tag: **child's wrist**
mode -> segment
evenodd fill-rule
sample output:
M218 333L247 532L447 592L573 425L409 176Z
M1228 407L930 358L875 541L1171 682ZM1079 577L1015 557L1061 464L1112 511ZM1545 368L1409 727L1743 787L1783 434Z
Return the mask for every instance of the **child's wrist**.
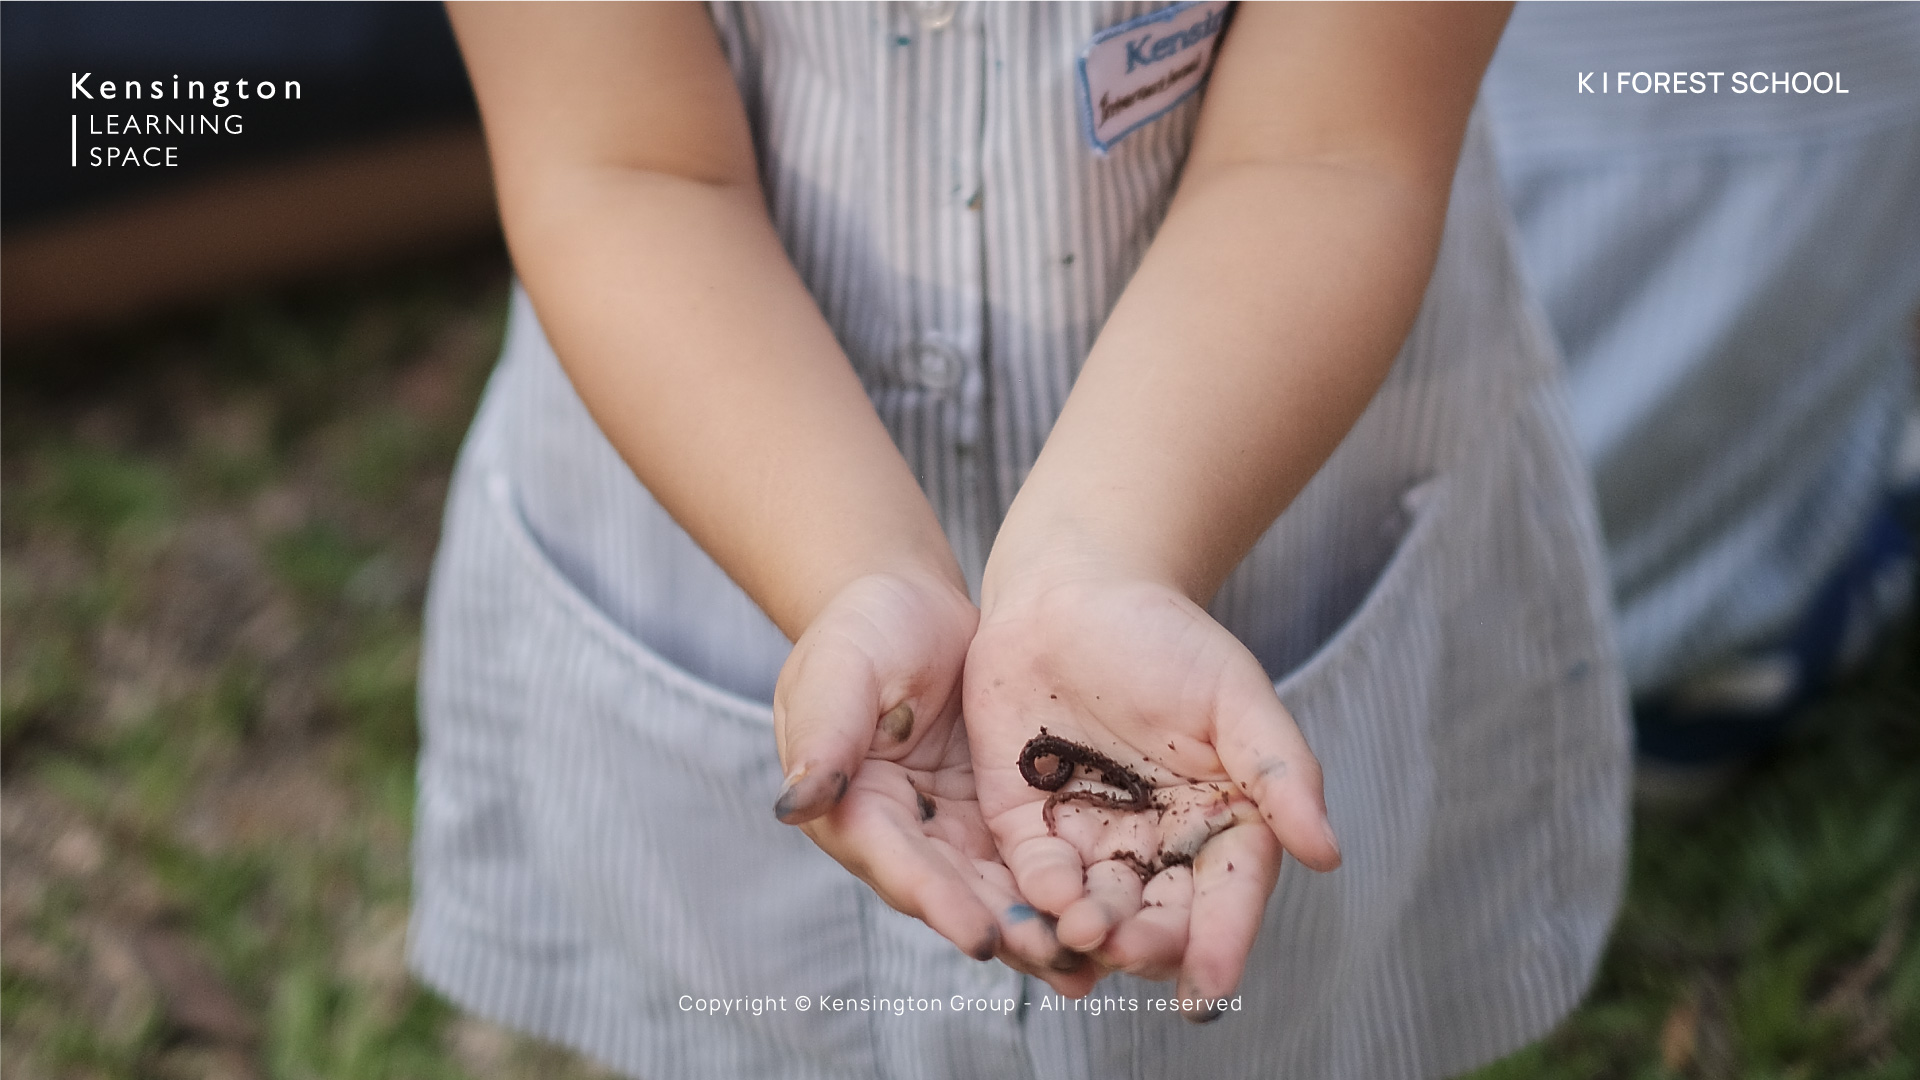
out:
M948 551L931 553L899 553L880 558L862 560L843 568L835 583L820 593L816 610L844 590L863 580L882 579L895 583L897 587L947 603L958 602L972 610L974 605L956 561Z
M1018 608L1061 589L1072 590L1099 582L1131 581L1158 584L1191 597L1203 585L1187 580L1173 560L1164 557L1142 530L1124 528L1117 523L1092 520L1069 513L1047 514L1045 522L1032 515L1018 521L1012 515L995 543L984 571L980 607L984 621L999 612Z
M973 611L973 602L955 556L936 525L931 536L910 537L895 533L892 542L856 546L843 532L837 542L800 545L784 565L763 568L766 574L755 582L740 582L791 641L798 639L835 598L865 579L887 579L898 587L948 604L958 602ZM886 538L889 531L884 524L864 532L864 539Z
M981 608L983 616L1005 600L1062 584L1097 579L1147 582L1171 588L1203 607L1245 552L1229 541L1238 528L1209 514L1202 500L1168 482L1138 477L1116 477L1105 467L1074 467L1093 459L1103 466L1112 459L1082 454L1078 462L1049 461L1044 455L1011 507L989 555L982 582Z

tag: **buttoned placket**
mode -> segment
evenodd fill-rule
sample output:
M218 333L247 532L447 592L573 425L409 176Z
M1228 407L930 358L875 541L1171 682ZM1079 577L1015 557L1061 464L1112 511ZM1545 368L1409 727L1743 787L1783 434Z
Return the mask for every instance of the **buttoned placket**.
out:
M988 388L985 371L986 314L981 161L986 48L980 5L940 2L891 4L877 47L886 49L887 125L879 142L883 182L875 186L884 259L892 271L898 327L876 403L937 511L971 587L976 589L999 518L988 488L991 466L983 452L982 427ZM923 926L890 923L876 942L877 992L907 996L940 994L975 1001L1020 1001L1025 989L1022 977L1000 963L954 965L951 945L929 939ZM965 1011L946 1020L965 1036L943 1040L947 1054L965 1054L970 1075L1031 1076L1021 1014L1015 1012ZM930 1052L911 1024L876 1026L885 1074L915 1075Z
M891 359L890 381L901 388L898 416L887 418L947 528L961 566L975 588L998 520L987 497L981 453L984 406L988 390L985 371L985 291L980 204L984 37L976 5L936 2L893 5L883 45L888 55L886 92L906 107L893 109L885 150L888 256L898 277L902 326Z

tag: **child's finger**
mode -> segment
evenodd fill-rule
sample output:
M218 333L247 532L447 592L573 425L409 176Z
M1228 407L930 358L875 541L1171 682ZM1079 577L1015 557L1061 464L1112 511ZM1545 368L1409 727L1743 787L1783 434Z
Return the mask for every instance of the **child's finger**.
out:
M1082 957L1080 965L1076 970L1064 973L1041 969L1029 970L1025 972L1041 980L1057 993L1069 998L1076 999L1085 997L1108 971L1088 958Z
M1041 835L1018 841L1003 850L1007 866L1012 873L1019 892L1040 910L1055 914L1062 913L1085 894L1083 865L1080 855L1069 843L1056 837Z
M1001 959L1016 969L1035 976L1066 996L1077 997L1087 992L1104 971L1087 957L1063 946L1054 932L1055 920L1017 897L1009 871L1000 863L974 860L970 868L976 879L976 894L996 915L1001 931ZM963 854L952 852L949 859L965 859Z
M1009 967L1021 973L1035 977L1063 996L1074 998L1083 997L1111 970L1088 956L1061 949L1062 961L1055 963L1036 963L1026 957L1009 953L1004 947L999 959Z
M839 802L873 739L879 720L878 688L869 657L846 642L825 636L802 641L782 675L775 702L776 735L787 775L773 810L783 823L799 824L825 813Z
M992 959L1003 945L998 920L975 893L975 882L966 878L923 834L890 821L856 826L834 838L825 827L811 827L822 847L850 868L857 868L869 885L891 907L921 921L976 960ZM840 852L857 849L858 859L842 858Z
M1176 996L1185 1001L1225 998L1238 985L1278 876L1281 852L1272 833L1251 823L1233 826L1208 842L1194 862L1190 930ZM1218 1016L1204 1009L1186 1014L1189 1019L1204 1022Z
M1320 766L1289 712L1254 664L1256 670L1224 696L1215 718L1216 731L1215 748L1227 773L1254 804L1280 844L1306 866L1324 872L1340 865L1341 853L1326 814Z
M1190 930L1193 887L1192 873L1190 867L1176 866L1163 870L1146 883L1142 896L1143 905L1138 912L1115 927L1096 957L1106 965L1146 979L1161 980L1172 978L1178 972L1183 961Z
M1056 932L1063 944L1078 951L1089 952L1100 947L1112 929L1140 909L1143 883L1138 872L1126 863L1109 859L1088 866L1085 876L1087 895L1067 908L1061 915Z

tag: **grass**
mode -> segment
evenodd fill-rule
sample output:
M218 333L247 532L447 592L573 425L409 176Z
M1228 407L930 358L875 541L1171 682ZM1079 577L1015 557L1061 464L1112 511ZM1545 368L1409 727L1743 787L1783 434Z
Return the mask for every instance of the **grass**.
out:
M450 464L500 338L507 272L487 256L359 284L251 300L111 340L9 351L0 429L0 852L0 1073L12 1078L148 1077L315 1078L589 1077L603 1074L566 1054L471 1020L410 981L402 965L415 739L413 699L420 605ZM1590 1001L1551 1038L1477 1074L1478 1079L1624 1077L1920 1077L1920 635L1909 625L1864 674L1810 709L1793 741L1699 817L1638 821L1630 897Z
M470 1076L579 1077L605 1075L568 1055L468 1019L410 981L403 964L415 736L413 701L420 605L450 465L500 337L507 271L495 255L343 288L256 299L116 339L11 351L6 360L0 574L0 738L4 738L4 881L0 883L0 1073L13 1077L453 1078Z
M1920 636L1910 623L1863 674L1805 711L1794 737L1703 814L1637 820L1629 894L1597 984L1584 1007L1546 1041L1476 1075L1476 1080L1670 1077L1893 1080L1920 1076L1920 936L1914 923L1920 887Z

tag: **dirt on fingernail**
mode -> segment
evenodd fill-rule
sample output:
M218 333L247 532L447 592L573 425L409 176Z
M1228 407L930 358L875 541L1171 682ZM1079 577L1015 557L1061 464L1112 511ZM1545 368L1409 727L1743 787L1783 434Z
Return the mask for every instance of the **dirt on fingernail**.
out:
M850 781L846 772L836 771L826 777L818 780L809 777L804 773L792 780L776 801L773 813L784 824L797 824L837 805L846 794ZM830 795L823 797L823 786L830 790Z
M882 714L879 723L880 731L892 742L896 744L905 742L912 735L915 719L914 713L910 704L903 702Z

